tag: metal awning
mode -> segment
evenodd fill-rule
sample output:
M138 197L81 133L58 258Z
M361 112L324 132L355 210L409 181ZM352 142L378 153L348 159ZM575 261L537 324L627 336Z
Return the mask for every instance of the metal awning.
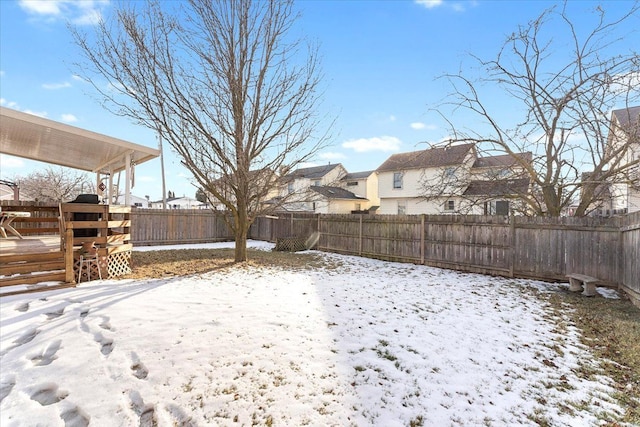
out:
M158 149L151 148L65 124L0 106L0 152L10 155L96 173L113 174L127 169L127 163L136 165L157 157L161 154Z

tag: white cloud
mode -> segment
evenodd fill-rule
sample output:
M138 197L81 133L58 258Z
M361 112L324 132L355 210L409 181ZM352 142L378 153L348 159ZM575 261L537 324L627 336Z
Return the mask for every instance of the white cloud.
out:
M443 0L415 0L416 3L423 6L428 9L431 9L439 6L443 4Z
M65 122L70 123L77 122L78 120L76 116L72 114L62 114L62 121Z
M436 130L438 126L430 124L429 125L421 122L414 122L410 124L410 127L415 130L425 130L423 129L430 130Z
M321 153L318 157L324 160L339 160L347 158L344 154L336 152L326 152L325 153Z
M357 152L380 151L398 151L400 147L401 143L400 139L390 136L382 136L380 137L353 139L346 141L342 144L343 147L352 149Z
M10 169L22 168L25 166L24 162L22 159L15 157L3 154L0 154L0 166L4 171L5 167L7 169L12 168Z
M49 90L56 90L73 86L68 82L62 82L64 83L46 83L42 85L43 88Z
M389 117L389 121L394 122L396 121L396 117L394 115L390 115Z
M479 4L477 0L465 1L449 1L445 2L444 0L415 0L415 3L428 9L433 9L441 6L449 8L456 12L463 12L469 7L475 7Z
M102 14L102 10L109 4L109 0L85 0L81 1L75 0L20 0L19 4L22 9L31 15L51 21L59 20L63 20L71 22L77 25L94 25L100 21Z
M0 70L0 77L4 77L5 73L4 70Z
M19 4L21 8L29 13L39 15L56 16L61 14L60 5L65 1L53 0L20 0Z

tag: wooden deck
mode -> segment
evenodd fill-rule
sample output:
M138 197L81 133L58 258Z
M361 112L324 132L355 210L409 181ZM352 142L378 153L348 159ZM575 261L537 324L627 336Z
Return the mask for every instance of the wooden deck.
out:
M46 236L24 236L23 240L16 237L0 238L0 255L10 255L31 253L33 254L60 251L60 246L61 240L59 235L48 235Z
M74 286L74 283L65 283L65 275L64 252L60 250L60 235L27 236L22 239L16 237L0 238L0 296L7 296L16 294Z

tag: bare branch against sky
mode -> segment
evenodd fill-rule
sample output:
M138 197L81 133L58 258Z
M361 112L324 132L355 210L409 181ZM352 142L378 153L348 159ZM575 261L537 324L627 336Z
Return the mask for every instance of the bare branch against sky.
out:
M144 3L137 2L125 3L88 35L73 28L74 39L83 52L85 61L79 67L84 78L91 82L110 110L158 132L180 157L182 163L191 173L198 186L230 212L229 224L236 236L236 261L246 261L246 241L248 230L255 218L274 206L265 204L279 173L290 171L311 158L325 144L329 127L317 111L320 94L320 74L317 49L294 37L296 18L291 1L265 1L233 0L212 2L204 0L170 3L150 0Z

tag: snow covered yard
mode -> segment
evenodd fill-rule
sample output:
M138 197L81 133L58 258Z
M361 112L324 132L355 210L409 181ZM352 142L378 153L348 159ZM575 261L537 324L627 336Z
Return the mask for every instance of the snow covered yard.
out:
M0 421L1 426L57 425L76 426L186 425L363 426L490 426L521 425L588 426L615 419L621 411L611 397L610 381L602 376L590 381L577 374L582 363L597 371L597 362L579 342L577 330L555 316L533 292L550 290L552 285L532 281L512 280L324 253L325 267L295 270L261 267L233 267L204 274L164 279L95 281L70 289L7 297L0 301L1 336Z

